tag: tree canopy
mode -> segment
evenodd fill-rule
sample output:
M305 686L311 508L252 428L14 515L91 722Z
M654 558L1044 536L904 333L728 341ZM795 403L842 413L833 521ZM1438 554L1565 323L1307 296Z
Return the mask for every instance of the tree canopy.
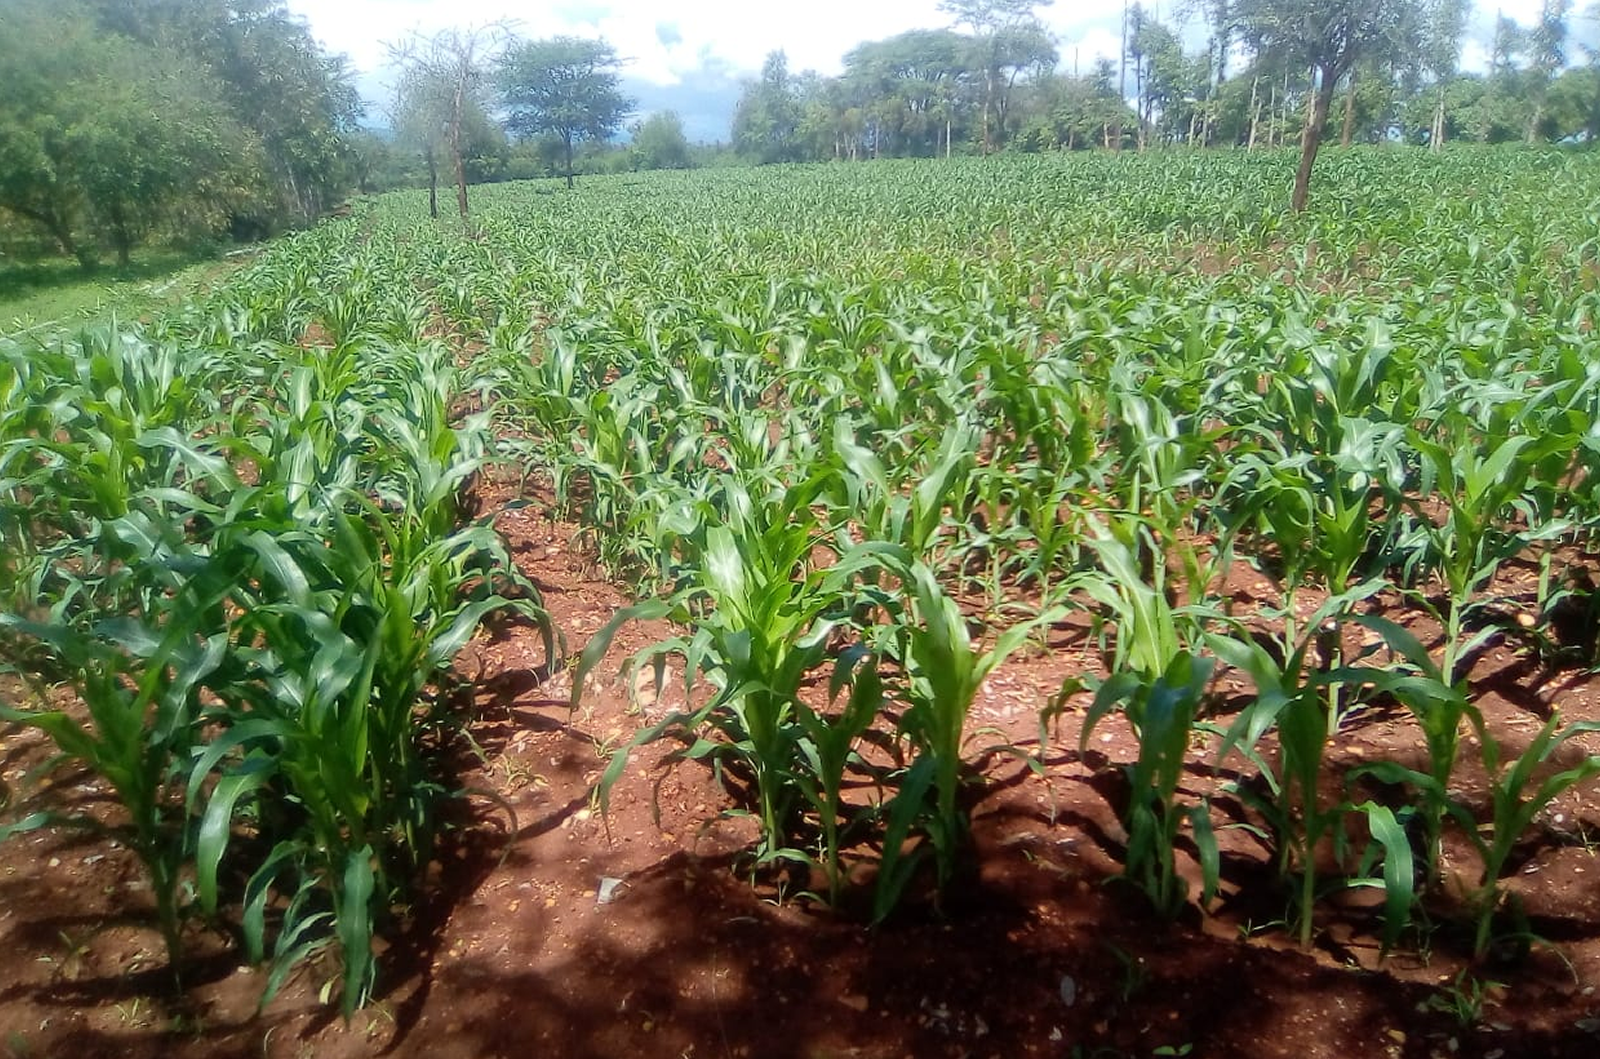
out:
M90 267L108 251L124 261L140 242L259 236L320 217L354 185L426 184L435 216L441 171L456 188L458 211L467 215L470 182L559 172L571 188L576 172L688 166L692 160L679 115L666 110L633 124L630 143L615 139L636 105L620 88L624 60L607 41L568 37L518 41L505 23L412 37L392 49L399 66L392 107L393 136L360 129L361 104L343 58L325 54L282 0L6 0L6 25L0 41L0 230L8 246L54 246ZM1038 13L1050 0L940 0L946 24L859 43L845 54L839 76L792 70L783 51L772 52L742 89L729 131L733 152L755 163L1101 148L1142 150L1171 146L1301 147L1291 205L1305 208L1317 151L1330 135L1344 143L1405 141L1440 149L1449 140L1600 143L1600 0L1545 0L1527 24L1496 16L1483 72L1461 69L1472 0L1187 0L1175 5L1127 4L1120 53L1066 68Z
M632 149L641 169L687 169L691 163L689 146L680 117L676 112L668 110L654 113L632 127Z
M151 238L190 241L225 233L258 234L315 218L348 187L351 171L344 138L360 108L339 62L325 57L281 4L254 0L228 4L211 0L10 0L0 43L0 209L28 224L88 269L107 247L126 265L132 248Z
M736 106L732 128L732 140L737 151L762 163L769 163L799 160L800 150L797 135L801 122L802 110L788 67L787 55L781 50L769 53L765 58L760 78L746 85Z
M1417 52L1423 13L1417 0L1234 0L1234 13L1246 43L1258 53L1278 54L1286 63L1310 70L1309 115L1302 132L1301 159L1291 197L1291 207L1297 211L1306 208L1312 167L1319 149L1336 84L1352 72L1359 59Z
M210 70L222 87L218 98L259 141L265 161L260 177L272 190L271 213L262 219L270 227L286 221L310 223L348 191L352 178L348 140L364 110L344 57L323 53L304 23L291 14L282 0L90 0L102 29L151 46L174 50Z
M636 104L619 90L620 61L613 47L604 41L560 36L542 40L519 42L508 49L499 63L499 82L508 130L522 137L553 135L563 145L567 186L573 185L573 150L576 143L587 140L600 142L615 135Z

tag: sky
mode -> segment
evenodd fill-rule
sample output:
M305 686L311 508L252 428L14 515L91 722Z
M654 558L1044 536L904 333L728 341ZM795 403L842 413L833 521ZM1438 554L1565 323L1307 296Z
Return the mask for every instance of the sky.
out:
M375 122L380 123L392 80L385 47L414 32L427 33L450 27L467 28L509 18L520 35L533 38L564 34L607 39L625 60L624 89L638 100L640 115L669 108L679 112L691 140L725 140L742 81L756 75L767 52L784 49L792 71L813 70L830 75L840 73L843 55L863 41L880 39L911 29L950 25L936 0L801 0L797 4L744 0L561 0L537 5L496 0L287 0L288 7L307 21L314 35L328 50L348 55ZM1062 70L1089 69L1098 56L1116 56L1122 0L1058 0L1037 12L1058 41ZM1537 13L1540 0L1482 0L1464 54L1466 68L1482 67L1495 8L1528 25ZM1177 2L1151 4L1166 19Z

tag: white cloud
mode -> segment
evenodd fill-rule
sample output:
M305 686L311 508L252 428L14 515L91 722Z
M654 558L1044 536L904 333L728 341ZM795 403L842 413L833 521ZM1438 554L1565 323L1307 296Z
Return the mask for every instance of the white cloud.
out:
M604 36L629 60L629 76L660 84L674 84L711 62L744 76L756 73L769 50L785 49L792 69L838 73L843 55L861 41L880 39L911 28L946 25L951 21L934 0L808 0L799 4L755 5L746 0L698 0L664 4L650 0L592 0L538 8L497 0L288 0L289 9L306 18L319 40L330 50L347 54L358 71L373 72L385 65L387 44L415 29L424 33L515 17L522 35L536 37L564 33ZM1116 53L1115 23L1121 12L1121 0L1063 0L1039 12L1061 41L1064 61L1070 62L1074 47L1086 67L1096 55Z
M546 5L482 0L286 0L290 9L307 20L324 47L349 56L364 95L380 107L390 82L386 46L414 31L425 33L512 19L522 37L541 37L560 33L605 37L627 61L625 76L638 89L644 110L655 105L648 87L703 90L711 81L726 86L736 79L756 75L767 52L783 48L792 69L838 73L845 54L857 44L916 28L949 25L953 20L939 9L938 0L807 0L790 4L760 4L745 0L562 0ZM1058 41L1062 70L1089 72L1098 57L1114 58L1119 50L1118 28L1124 0L1058 0L1038 12ZM1464 51L1464 69L1482 69L1497 10L1529 26L1537 16L1542 0L1479 0ZM1192 18L1184 35L1190 47L1200 47L1205 29ZM1170 0L1157 8L1167 18L1178 5Z

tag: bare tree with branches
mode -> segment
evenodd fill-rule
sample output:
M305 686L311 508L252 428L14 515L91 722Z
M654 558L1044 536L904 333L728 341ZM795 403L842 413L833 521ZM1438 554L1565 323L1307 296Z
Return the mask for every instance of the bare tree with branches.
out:
M397 128L414 129L421 138L430 168L431 183L436 183L435 150L440 144L447 150L457 190L458 211L464 219L470 213L462 145L464 124L474 109L486 110L493 64L513 37L513 25L507 21L497 21L474 27L442 30L430 36L415 32L403 41L388 46L392 61L401 69L401 79L396 91ZM431 195L430 207L437 216L437 202Z

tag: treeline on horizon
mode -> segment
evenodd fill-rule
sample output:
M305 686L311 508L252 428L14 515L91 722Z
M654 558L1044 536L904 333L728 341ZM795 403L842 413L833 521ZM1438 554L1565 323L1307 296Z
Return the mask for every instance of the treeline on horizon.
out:
M1177 6L1181 19L1163 20L1149 4L1125 5L1121 60L1098 58L1085 67L1063 55L1035 13L1049 0L946 0L940 7L953 20L952 28L915 30L853 48L837 78L790 72L783 52L768 55L760 78L746 85L732 124L732 144L744 157L763 162L943 155L1001 150L1141 149L1153 146L1265 147L1299 142L1317 92L1327 86L1335 99L1321 131L1345 144L1398 141L1439 147L1451 139L1487 143L1600 142L1600 49L1577 39L1575 22L1593 38L1600 29L1600 2L1575 12L1572 0L1545 0L1539 19L1529 28L1497 15L1487 71L1468 73L1460 69L1472 0L1190 0ZM1324 85L1323 62L1340 67L1335 84ZM1203 29L1204 47L1185 50L1196 29Z
M944 0L949 28L914 30L854 47L837 77L791 72L782 51L767 55L761 74L744 85L726 145L690 145L672 111L641 116L618 88L622 61L603 39L520 40L506 23L411 38L393 48L400 84L384 107L385 131L362 128L363 105L343 57L327 55L280 0L7 0L0 44L0 259L62 253L91 270L109 253L122 264L145 242L199 248L225 240L254 240L315 221L352 193L417 187L454 186L464 215L467 185L511 179L709 165L1182 146L1256 149L1297 143L1303 159L1293 201L1301 209L1318 143L1600 143L1600 51L1590 42L1600 26L1600 0L1577 12L1572 0L1547 0L1532 27L1498 16L1486 71L1460 69L1472 0L1190 0L1165 21L1141 3L1124 8L1121 58L1066 65L1033 0Z

